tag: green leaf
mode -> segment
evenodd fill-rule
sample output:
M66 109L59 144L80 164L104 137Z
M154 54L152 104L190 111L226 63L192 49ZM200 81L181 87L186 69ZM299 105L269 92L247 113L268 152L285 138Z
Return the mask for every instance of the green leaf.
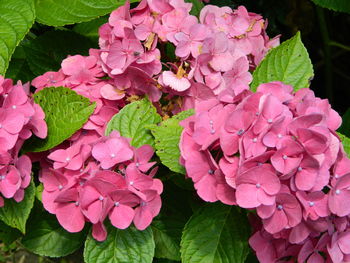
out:
M157 114L156 109L149 100L145 98L139 101L136 101L126 106L113 117L108 124L106 130L106 135L108 135L114 130L119 131L121 135L125 137L132 138L131 144L136 147L139 147L146 144L153 146L154 140L149 130L145 128L146 125L155 124L161 122L161 117Z
M350 4L349 0L312 0L314 3L324 8L327 8L332 10L337 11L343 12L350 13Z
M208 205L196 211L187 224L183 232L181 243L181 255L183 263L195 263L199 262L212 263L244 263L249 252L248 239L250 232L250 228L245 214L242 214L238 208L231 206L226 206L219 203Z
M100 26L101 26L107 22L108 22L108 17L106 16L102 17L100 17L96 19L86 22L80 23L74 26L73 31L91 39L97 42L99 37L99 30Z
M127 228L129 229L122 230L115 228L110 224L107 224L107 230L108 234L107 239L103 242L97 242L90 234L85 242L84 257L86 263L151 263L154 255L155 244L154 243L152 231L150 227L143 231L138 231L134 226Z
M41 183L36 187L36 191L35 195L37 199L41 202L42 202L42 193L44 189L44 187L42 183Z
M45 114L45 118L48 128L48 135L46 139L35 138L28 140L24 146L24 151L36 152L40 152L48 150L61 143L70 137L83 126L95 109L95 103L91 103L87 98L79 95L74 91L68 88L62 87L49 87L40 91L34 95L34 101L41 106Z
M348 137L350 137L350 108L349 108L342 117L342 123L341 127L337 130L338 132Z
M165 217L153 219L152 226L156 248L155 253L155 257L160 258L166 258L172 260L180 261L181 257L180 256L180 245L181 235L185 222L177 219L179 218L175 218L171 217Z
M259 65L253 73L253 80L251 84L251 88L254 92L260 84L275 81L280 81L293 86L295 91L301 88L308 87L310 82L314 75L312 64L307 51L301 40L299 31L294 37L284 42L279 46L271 50Z
M156 247L155 256L161 258L176 259L180 260L179 255L179 251L182 232L185 225L193 213L191 203L197 197L193 195L193 191L184 190L175 185L172 181L168 180L169 181L163 181L164 191L162 194L162 205L160 213L152 222L152 229L157 228L153 230ZM178 174L177 174L179 176L183 176Z
M22 242L23 246L32 252L41 256L58 257L69 255L82 246L87 231L82 231L78 233L70 233L61 227L57 220L54 216L50 214L45 211L36 211L40 209L36 209L34 214L30 218L28 221L29 228L25 236L23 237Z
M30 68L26 59L22 59L12 58L8 68L5 75L6 77L11 79L15 82L21 79L22 83L25 83L32 80L37 76L35 75L34 75L30 69Z
M180 137L183 129L179 124L179 122L194 114L194 110L188 110L180 113L176 115L171 118L164 121L158 126L154 125L148 127L151 131L155 139L155 144L156 152L160 159L162 163L166 166L172 171L179 173L185 174L186 172L183 166L179 164L180 153L179 146Z
M166 181L164 184L164 191L162 194L162 207L159 215L155 218L151 224L154 236L156 246L155 251L155 257L178 261L181 261L180 252L180 242L183 229L186 223L192 214L192 211L189 202L189 200L193 199L193 191L187 191L180 188L170 181ZM176 174L178 176L184 176Z
M57 30L47 32L40 36L24 44L23 46L29 66L32 72L37 75L41 75L48 71L56 71L60 69L62 60L64 59L69 55L79 54L84 55L89 55L89 49L96 46L97 42L93 42L92 40L72 31L65 31Z
M185 2L192 3L192 10L191 8L190 14L195 16L199 17L200 12L201 10L204 6L203 2L199 0L185 0Z
M9 245L19 238L21 236L21 232L14 228L12 228L7 225L1 221L0 222L0 241L6 244L7 245Z
M346 136L340 133L337 133L341 140L345 151L348 157L350 158L350 138L349 138Z
M125 0L58 0L35 0L35 5L37 17L36 20L41 23L51 26L64 26L64 25L77 23L89 21L100 16L102 16L112 12L115 9L125 3ZM132 0L129 2L137 2L137 0Z
M18 203L12 199L5 199L5 203L4 207L0 208L0 220L1 220L8 225L19 230L23 233L25 233L26 229L25 225L28 218L34 202L35 196L35 186L32 181L29 187L25 191L25 195L24 200Z
M0 0L0 75L4 75L7 69L12 55L16 47L24 37L30 29L34 22L35 16L35 12L33 0Z

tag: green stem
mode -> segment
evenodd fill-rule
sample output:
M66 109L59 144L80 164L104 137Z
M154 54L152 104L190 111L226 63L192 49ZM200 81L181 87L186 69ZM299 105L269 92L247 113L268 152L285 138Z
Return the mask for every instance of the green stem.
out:
M335 41L331 41L330 40L329 45L341 48L347 51L350 51L350 46L345 45L337 42Z
M329 100L329 101L332 105L333 101L333 97L332 82L332 69L331 52L331 48L330 43L331 43L328 30L324 12L323 8L317 6L316 9L318 17L320 28L321 34L323 41L324 46L323 46L325 65L324 71L325 75L325 81L326 95Z

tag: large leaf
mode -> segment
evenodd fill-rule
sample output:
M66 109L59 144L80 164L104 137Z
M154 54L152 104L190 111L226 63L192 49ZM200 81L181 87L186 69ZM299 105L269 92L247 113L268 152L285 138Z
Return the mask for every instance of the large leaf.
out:
M78 24L74 26L73 30L78 33L95 41L98 42L99 34L99 27L108 21L108 17L106 16L104 16L87 22L83 22Z
M314 3L324 8L327 8L332 10L337 11L343 12L350 13L350 1L348 0L312 0Z
M342 124L340 128L337 131L344 135L348 137L350 137L350 108L349 108L342 117Z
M154 219L151 225L153 231L156 248L155 251L155 257L179 261L181 260L180 253L180 242L183 229L187 221L192 214L192 211L189 202L192 198L193 200L192 191L187 191L180 188L170 181L166 181L164 184L164 191L162 195L162 206L160 214ZM176 174L176 176L183 176Z
M1 221L0 222L0 241L6 244L7 245L9 245L19 238L21 236L21 232L19 230L10 227Z
M155 146L157 155L159 156L162 163L166 166L172 171L179 173L186 174L185 170L183 166L179 164L180 153L179 146L180 137L183 129L179 124L180 121L185 119L190 116L195 112L193 110L189 110L180 113L176 115L171 118L164 121L158 126L155 125L149 126L153 135L155 138Z
M4 207L0 208L0 220L1 220L8 225L19 230L24 234L26 230L26 222L28 218L34 202L35 196L35 187L33 181L29 186L25 191L25 195L24 200L18 203L12 199L5 199L5 203Z
M90 235L85 242L84 257L86 263L151 263L154 255L155 244L154 243L152 231L150 227L143 231L140 231L133 227L123 230L118 229L108 224L107 228L108 236L104 242L98 242Z
M339 136L341 140L345 151L348 157L350 158L350 138L349 138L346 136L340 133L338 133L338 137Z
M34 138L28 141L25 145L25 151L39 152L48 150L61 143L70 137L83 126L95 109L95 103L91 103L88 99L80 95L68 88L60 87L49 87L40 91L34 95L34 101L40 105L45 113L45 118L48 128L48 135L46 139L42 139Z
M47 32L33 40L24 44L23 46L26 54L27 61L32 72L38 75L43 74L48 71L56 71L60 69L62 60L66 58L69 55L81 54L82 55L88 55L89 49L96 46L96 43L85 37L77 33L70 31L64 31L58 30L56 31L51 31Z
M23 246L34 253L44 256L54 257L58 257L65 256L72 253L76 250L83 244L86 231L82 231L78 233L70 233L63 229L57 221L56 217L49 214L45 211L36 211L40 209L35 209L35 213L30 218L28 221L29 228L25 236L23 237L22 242Z
M16 47L24 37L32 26L34 22L35 16L35 12L33 0L0 0L0 75L4 75L7 69L12 55Z
M301 88L308 87L314 74L312 64L307 51L301 40L299 31L294 37L284 42L279 46L271 50L255 70L253 74L253 81L251 85L252 90L256 92L256 88L262 83L265 83L273 81L280 81L293 86L295 91Z
M216 204L210 204L196 211L187 224L183 232L181 243L181 255L183 263L231 263L244 263L249 252L248 241L250 230L245 214L241 214L237 208L232 206L226 206L217 202Z
M153 146L153 142L154 140L149 130L146 129L145 126L158 123L161 121L161 116L157 114L156 109L149 100L145 98L139 101L136 101L126 106L110 120L106 129L106 135L108 135L114 130L119 131L121 135L128 138L132 138L131 144L136 147L139 147L146 144Z
M60 26L88 21L101 16L108 14L119 6L124 4L126 0L57 0L35 0L35 5L37 16L36 20L41 23L52 26ZM135 2L138 0L132 0L129 2Z

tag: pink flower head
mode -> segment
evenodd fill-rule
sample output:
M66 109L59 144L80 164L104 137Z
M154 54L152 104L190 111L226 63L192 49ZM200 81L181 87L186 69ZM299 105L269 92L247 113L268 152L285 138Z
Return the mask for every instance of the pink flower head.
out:
M208 27L202 24L195 24L191 26L189 30L189 34L187 34L183 32L176 33L174 36L178 43L176 47L175 54L180 57L182 58L186 58L190 55L191 55L195 58L199 56L202 52L202 47L204 39L208 36L209 36L210 32Z
M329 207L331 212L339 216L345 216L350 214L350 201L349 203L350 197L350 174L349 174L342 176L331 190L330 193L328 200Z
M12 111L7 110L2 108L1 110L0 108L0 144L2 149L7 150L12 149L14 146L18 138L19 133L23 127L25 120L24 116L22 114L18 114Z
M143 193L141 192L151 188L153 184L153 179L150 177L140 172L134 163L130 164L129 164L126 170L125 178L126 184L129 190L144 199L145 198Z
M116 40L111 46L106 60L106 64L111 70L111 74L116 75L123 73L129 65L136 61L144 51L144 50L140 42L134 35L130 30L125 29L127 37L126 37L121 40Z
M277 176L275 175L270 166L266 165L262 165L257 167L249 169L249 170L241 174L237 177L236 184L237 184L236 191L237 204L242 207L247 208L254 208L260 206L261 204L266 205L274 205L275 201L275 195L279 192L280 188L280 182Z
M308 217L312 220L316 220L320 217L327 217L330 213L328 206L328 196L324 194L324 193L320 191L316 192L312 192L308 194L300 191L296 193L296 195L303 207L303 216L306 221Z
M294 227L300 223L302 219L302 213L301 208L297 200L293 195L286 193L281 193L276 196L276 205L258 207L258 213L260 217L264 218L263 222L265 230L272 234L278 233L284 229L288 229L289 228Z
M7 168L2 169L0 172L0 191L2 195L6 198L12 198L20 187L21 187L21 176L19 172L15 167L11 165Z
M237 152L239 139L248 129L252 123L255 118L254 114L249 111L245 111L242 109L237 109L228 115L226 123L221 131L220 140L220 144L223 150L226 155L232 155Z
M57 219L64 229L70 232L80 232L84 227L85 223L85 219L80 206L79 199L79 193L77 188L71 188L61 192L56 198L55 201L57 204L56 211L55 211Z
M158 215L160 210L161 204L161 200L159 196L156 191L150 190L147 191L143 194L147 197L141 201L139 206L135 209L135 215L133 221L137 229L142 230L146 229L151 223L153 218Z
M147 172L150 168L156 164L156 162L149 162L149 161L152 157L154 153L154 152L153 148L149 145L144 145L134 150L134 159L135 165L139 170L143 172Z
M123 138L112 137L114 138L109 138L104 142L100 142L93 146L92 153L93 157L100 162L103 169L108 169L117 164L130 160L133 156L133 152L127 140Z
M7 95L5 99L2 107L8 110L8 112L12 112L16 114L17 115L22 115L26 118L28 118L34 115L34 109L29 100L28 101L28 96L25 91L23 86L21 85L15 85Z
M179 75L174 73L170 71L164 71L162 74L162 80L164 84L164 85L168 86L172 89L176 91L182 92L190 88L191 84L189 80L184 76Z
M53 166L55 170L64 167L67 169L74 170L79 170L83 165L85 161L90 155L91 151L91 147L88 145L75 144L70 147L64 150L62 149L57 150L48 155L48 158L54 161L55 161Z
M114 226L120 229L124 229L128 227L131 223L134 217L135 213L133 207L134 207L139 204L140 200L139 197L138 197L131 193L127 190L119 190L112 192L110 195L114 205L111 209L109 215L110 220L113 226Z
M348 261L350 253L350 230L340 233L336 232L332 235L332 239L327 246L327 250L329 254L332 261L332 262L336 263L340 263Z
M302 146L289 137L286 137L281 144L281 149L278 150L271 158L271 162L275 169L279 172L283 174L287 174L289 173L298 167L299 167L300 163L301 163L303 150Z

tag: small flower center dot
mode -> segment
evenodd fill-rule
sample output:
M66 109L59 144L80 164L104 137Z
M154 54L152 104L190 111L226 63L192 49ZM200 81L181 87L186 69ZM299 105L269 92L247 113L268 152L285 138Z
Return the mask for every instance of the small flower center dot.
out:
M339 175L337 174L336 173L334 177L337 179L339 178Z
M140 163L136 162L135 166L138 168L140 165Z
M148 204L145 202L141 202L140 206L141 205L142 206L146 206Z
M254 138L253 141L255 144L257 142L257 138Z
M68 158L67 156L66 161L69 162L70 160L69 156Z
M310 207L313 207L314 206L314 202L310 201L309 204Z
M99 200L102 201L104 200L104 197L103 196L99 196Z
M114 158L115 156L115 154L113 152L110 156L112 157L110 158Z
M244 133L244 129L239 129L241 130L237 131L237 135L239 135L239 136L243 134Z
M261 186L258 182L256 185L256 188L260 188Z
M13 105L12 108L15 109L18 107L15 105Z
M0 130L2 128L2 124L0 124Z
M278 211L279 210L282 210L283 208L283 204L282 206L281 204L277 206Z
M287 155L283 155L282 157L285 161L288 157Z
M0 180L4 180L5 179L5 175L1 175L3 176L0 176Z
M282 134L278 134L277 136L278 138L282 138L284 136Z
M208 174L210 174L210 175L214 174L214 172L211 168L209 171L208 169Z
M300 172L304 169L302 167L298 167L298 171Z
M268 119L267 121L268 123L272 123L274 121L272 119Z
M336 195L338 195L342 192L338 189L335 191Z
M211 129L210 133L213 134L216 132L215 129Z
M133 181L130 181L129 184L130 185L132 186L134 183Z
M76 206L79 206L79 202L77 200L75 203Z
M59 190L62 190L63 188L62 184L61 186L60 184L58 187Z
M120 204L119 202L115 202L114 204L117 208Z

